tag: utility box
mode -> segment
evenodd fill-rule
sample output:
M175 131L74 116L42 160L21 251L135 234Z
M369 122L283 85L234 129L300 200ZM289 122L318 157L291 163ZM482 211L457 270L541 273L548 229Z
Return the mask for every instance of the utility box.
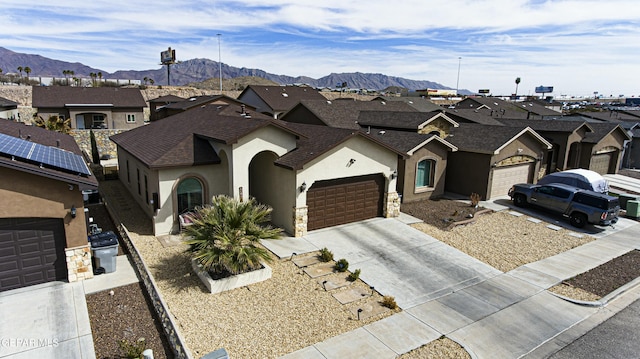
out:
M92 250L96 268L103 267L106 273L111 273L116 271L116 259L118 252L118 242L117 235L112 231L105 232L94 234L89 236L89 240L91 249Z
M627 201L626 216L629 217L636 219L640 218L640 201L636 200Z

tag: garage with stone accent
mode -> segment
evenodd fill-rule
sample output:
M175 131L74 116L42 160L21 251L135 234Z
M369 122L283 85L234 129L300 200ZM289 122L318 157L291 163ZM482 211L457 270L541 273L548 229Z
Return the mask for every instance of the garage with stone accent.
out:
M385 180L381 174L373 175L362 176L320 181L315 182L309 189L307 195L308 217L308 231L367 219L383 215L383 199Z
M20 218L0 218L0 291L4 291L48 282L67 279L67 269L65 259L65 233L62 219Z
M602 175L610 172L611 162L614 157L615 151L603 153L593 155L591 159L591 163L590 164L589 169L598 173Z

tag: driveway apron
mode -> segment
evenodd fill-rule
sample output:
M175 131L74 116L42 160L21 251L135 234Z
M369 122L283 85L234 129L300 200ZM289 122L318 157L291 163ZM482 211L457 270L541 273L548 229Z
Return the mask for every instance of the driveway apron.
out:
M573 304L546 292L548 285L546 278L551 278L557 283L558 279L543 268L523 274L515 271L506 274L395 219L376 218L369 220L311 232L302 239L317 249L325 247L332 251L336 260L343 258L348 260L350 270L361 269L361 279L383 295L392 295L404 311L382 321L393 321L395 326L416 327L415 321L427 326L420 329L426 333L421 344L419 338L414 338L400 350L393 350L398 354L432 341L439 335L446 335L460 344L475 358L515 358L525 355L544 343L598 311L597 308ZM350 332L291 354L287 358L301 358L306 353L322 354L323 358L364 358L353 343L367 343L368 347L374 348L370 341L374 337L384 337L376 328L364 327L358 331ZM579 253L582 260L592 253ZM394 335L390 332L386 342Z

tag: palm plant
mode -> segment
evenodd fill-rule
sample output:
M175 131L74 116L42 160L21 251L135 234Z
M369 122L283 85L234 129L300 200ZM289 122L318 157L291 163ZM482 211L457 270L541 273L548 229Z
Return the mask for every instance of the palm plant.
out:
M26 66L28 67L24 67L24 69L23 69L26 74L27 78L28 79L31 72L32 71L30 67Z
M261 261L270 262L272 259L267 250L259 245L260 239L272 239L279 238L281 229L272 227L268 225L272 208L266 205L260 204L254 199L242 202L227 196L214 196L211 204L195 211L192 215L193 224L185 228L184 235L188 238L185 242L189 245L188 252L192 254L193 259L202 265L203 269L216 274L223 274L227 272L234 275L258 269L261 267Z
M67 134L71 133L71 122L69 118L65 120L55 115L50 115L46 121L41 116L35 117L34 124L38 127L44 128L49 130Z

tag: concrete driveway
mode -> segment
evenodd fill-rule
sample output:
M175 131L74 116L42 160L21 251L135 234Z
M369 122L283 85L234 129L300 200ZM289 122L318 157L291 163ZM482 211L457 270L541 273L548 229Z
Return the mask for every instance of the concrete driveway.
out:
M81 283L52 282L44 284L23 288L0 293L0 358L22 359L33 358L60 358L79 359L95 358L93 342L84 291Z
M314 231L303 237L264 242L267 247L281 257L327 248L333 252L335 260L342 258L349 260L349 270L362 269L360 278L383 295L392 295L403 310L402 316L395 315L359 329L311 346L285 356L289 359L314 357L323 358L365 358L369 352L358 348L368 348L389 357L409 351L444 335L458 342L475 358L516 358L532 352L539 346L580 323L599 311L598 307L577 305L554 296L545 290L560 281L592 268L605 261L638 246L639 242L634 239L636 228L627 228L609 237L507 273L503 273L395 219L374 218L370 220ZM397 330L413 334L409 343L398 344ZM558 267L558 262L567 264Z

